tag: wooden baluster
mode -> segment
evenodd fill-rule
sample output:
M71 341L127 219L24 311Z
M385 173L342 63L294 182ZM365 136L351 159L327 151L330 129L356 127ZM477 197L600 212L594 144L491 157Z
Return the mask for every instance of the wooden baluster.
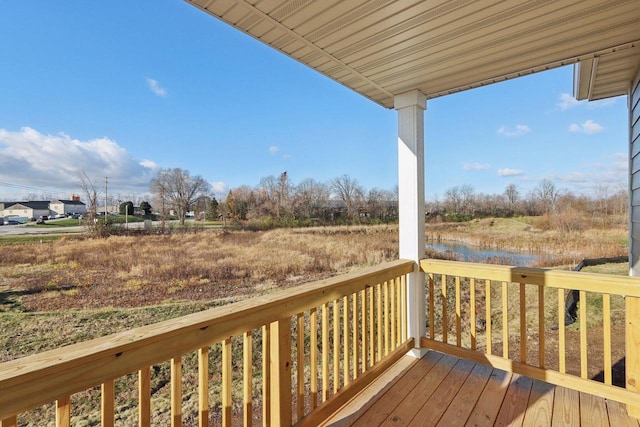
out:
M401 278L400 296L401 310L401 318L402 322L401 335L401 344L407 340L408 329L407 298L407 284L406 275L402 275ZM424 287L424 284L419 285Z
M390 346L390 336L389 327L390 323L389 312L389 289L388 282L385 281L383 285L384 300L383 305L384 322L383 326L384 336L384 353L383 357L385 357L389 354Z
M317 361L318 351L318 321L317 310L315 307L310 310L310 387L310 407L312 411L317 406L318 388L318 359Z
M102 384L101 389L101 418L103 427L113 427L114 423L115 401L115 393L114 380L110 380Z
M296 335L297 340L296 344L297 350L297 363L296 367L297 385L297 399L296 403L297 415L297 420L301 420L304 415L305 386L304 367L304 313L299 313L296 317L297 321L296 330L297 334Z
M626 324L626 388L636 392L640 392L640 302L640 298L634 297L626 297L625 302ZM636 405L627 405L627 411L629 415L640 419L640 404Z
M471 342L471 350L476 350L477 344L477 338L476 315L476 308L475 285L475 279L470 277L470 320Z
M604 380L605 384L610 385L612 384L612 370L611 347L611 324L610 301L610 294L602 294L603 318L603 348L604 370Z
M231 338L227 338L222 343L222 388L221 392L222 408L222 425L225 427L230 427L232 424L232 343Z
M182 424L182 374L181 357L176 357L171 360L171 427L180 427Z
M70 427L71 409L70 396L66 396L59 398L56 402L56 427Z
M508 288L507 282L502 282L502 311L503 345L503 358L508 359L509 357L509 339L508 316Z
M444 274L442 274L441 279L441 287L442 309L442 343L448 343L448 314L447 291L447 276Z
M309 397L310 401L309 403L312 411L318 404L318 310L314 307L309 312L309 326L311 330L309 333L309 362L311 365L310 369L311 373L311 381L309 381L310 392Z
M519 290L520 316L520 361L526 364L527 360L527 331L526 312L527 308L526 305L526 287L525 283L520 283Z
M361 348L362 361L361 370L364 373L367 369L368 365L369 333L368 314L368 310L367 289L360 292L361 300L361 334L362 338L361 343L362 347Z
M329 333L329 307L326 302L322 307L322 402L326 401L329 397L329 343L330 338Z
M209 351L208 347L203 347L198 350L198 390L199 394L198 403L199 415L198 417L199 427L207 427L209 424Z
M564 295L565 291L564 289L558 289L558 346L559 368L559 373L566 373L566 351L565 328L565 299Z
M429 286L429 336L431 340L435 340L435 296L434 275L430 272L428 276Z
M284 319L271 323L270 327L271 341L270 345L271 353L270 361L271 381L271 426L276 427L288 427L292 425L292 397L291 392L292 388L291 373L291 321L288 317Z
M350 341L350 324L349 320L350 310L349 297L344 295L343 300L343 348L342 352L343 356L343 380L346 387L350 382L350 358L351 354Z
M398 319L398 314L396 310L396 288L397 284L394 278L389 285L390 287L389 291L390 299L390 329L390 351L394 350L397 345L397 335L396 333L397 329L396 327Z
M138 371L138 394L139 398L138 419L138 423L140 427L150 426L151 422L151 418L150 414L151 408L151 380L150 382L151 367L147 366Z
M398 347L403 342L402 337L402 333L403 325L407 320L403 318L402 301L402 293L401 291L403 282L401 277L396 278L396 312L397 316L396 329L396 344L394 347L394 349Z
M340 352L340 319L339 300L335 300L333 303L333 372L333 393L336 394L340 387L340 362L339 358Z
M586 379L588 375L587 353L587 312L586 310L587 306L586 291L580 291L579 315L580 331L580 343L581 377Z
M243 335L243 417L244 427L252 427L253 411L253 346L252 331L246 331Z
M369 326L369 367L373 366L375 362L375 325L374 310L375 312L374 303L375 303L374 298L374 287L370 287L368 292L368 296L369 302L368 306Z
M456 275L455 280L455 299L456 321L456 345L461 348L461 340L462 336L461 329L461 290L460 277Z
M376 285L376 311L377 321L376 325L377 331L377 346L376 363L382 359L383 349L383 319L382 315L383 307L382 288L382 284L380 283Z
M351 297L352 301L352 311L351 315L352 323L352 345L353 349L352 366L352 374L354 380L357 378L359 373L360 351L359 328L358 329L359 309L359 297L358 293L354 293Z
M492 353L492 324L491 301L491 282L488 278L485 282L485 321L486 347L486 353L491 356Z
M262 408L263 422L266 427L270 426L271 418L271 372L270 368L271 364L271 334L269 325L262 326L262 374L263 378L262 389Z
M539 356L539 367L544 369L546 364L545 353L546 349L545 342L546 344L545 327L545 313L544 286L538 286L538 332L539 340L538 344Z

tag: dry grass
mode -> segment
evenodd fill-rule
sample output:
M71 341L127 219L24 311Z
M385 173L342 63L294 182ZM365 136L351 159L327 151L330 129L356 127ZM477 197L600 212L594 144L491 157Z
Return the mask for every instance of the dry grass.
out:
M595 227L572 232L561 232L556 229L549 229L540 225L541 218L490 218L461 223L428 224L426 232L428 240L436 242L442 240L457 242L483 249L489 249L528 254L546 254L537 266L577 265L584 258L612 257L628 254L628 230L626 224L620 224L606 229Z
M22 311L52 311L61 309L88 309L118 307L133 307L198 300L202 301L241 297L322 278L346 271L355 266L370 265L397 258L397 227L377 227L276 230L265 232L208 232L154 236L113 236L106 239L62 240L39 244L15 245L0 254L0 286L9 292L4 294L5 306L8 300L19 301Z

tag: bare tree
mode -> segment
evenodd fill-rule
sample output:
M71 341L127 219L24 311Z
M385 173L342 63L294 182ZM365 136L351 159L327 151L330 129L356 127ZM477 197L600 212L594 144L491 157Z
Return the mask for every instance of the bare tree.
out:
M514 208L515 204L519 199L520 195L515 184L509 183L506 187L504 192L504 196L506 197L508 204L508 210L510 214L513 213Z
M547 179L543 179L533 191L534 197L540 202L544 209L544 212L548 214L556 212L556 205L559 193L555 185L552 181Z
M457 214L461 213L460 211L462 203L462 195L459 187L457 185L446 190L444 195L445 201L444 199L445 209L450 213Z
M354 219L358 213L358 209L364 197L364 190L357 181L345 174L340 177L336 178L332 181L331 188L336 197L344 203L349 218Z
M100 229L101 225L98 224L97 217L97 207L100 194L94 183L83 170L80 174L80 179L81 181L80 186L85 198L87 205L86 213L84 214L85 220L85 224L89 231L94 234L97 234Z
M209 192L209 184L200 176L191 176L188 171L177 168L160 170L155 178L151 180L150 186L150 190L161 203L163 207L170 207L176 211L181 226L184 225L186 214L190 211L194 204L201 196L206 196Z
M323 212L329 206L330 190L326 184L318 182L310 178L308 178L299 183L295 188L292 204L293 211L296 218L315 218L324 217Z
M460 187L461 203L461 209L463 214L469 214L473 215L475 210L475 191L474 187L468 184L465 184Z

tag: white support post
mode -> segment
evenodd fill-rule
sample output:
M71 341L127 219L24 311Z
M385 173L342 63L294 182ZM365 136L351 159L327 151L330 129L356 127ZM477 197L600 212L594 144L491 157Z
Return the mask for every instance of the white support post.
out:
M407 337L415 339L415 347L411 354L416 357L420 357L425 353L420 347L420 339L425 335L426 329L425 306L425 287L424 274L420 272L419 261L425 256L425 206L424 163L424 112L426 108L426 97L420 91L413 91L398 95L394 98L394 107L398 112L398 145L399 187L399 256L403 259L410 259L415 261L414 272L408 275L407 286Z

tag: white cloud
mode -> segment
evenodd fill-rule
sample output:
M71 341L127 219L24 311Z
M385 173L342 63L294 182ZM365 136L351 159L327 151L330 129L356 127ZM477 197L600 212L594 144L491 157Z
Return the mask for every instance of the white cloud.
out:
M155 162L151 160L145 159L141 161L140 162L139 164L144 167L151 169L158 169L159 167L159 165Z
M270 146L268 150L271 155L275 155L279 150L277 146Z
M604 100L591 101L583 100L579 101L574 97L567 93L561 93L558 101L555 105L562 111L563 111L579 106L586 106L588 109L592 109L606 107L617 103L615 98L602 99Z
M223 195L227 193L227 188L228 188L227 184L222 181L216 181L208 183L210 184L213 191L216 195Z
M491 168L490 164L470 163L463 163L462 167L463 167L464 170L474 170L478 171L483 170L487 170Z
M505 177L523 175L524 171L523 170L507 168L500 168L502 169L498 169L497 174L498 176Z
M159 96L164 97L167 95L167 90L160 86L160 85L157 80L149 78L147 78L147 84L149 88L155 95Z
M509 137L514 137L523 135L532 132L528 125L517 124L514 129L510 129L505 126L501 126L498 130L497 133L504 136Z
M576 123L570 125L568 130L571 132L577 133L594 134L603 131L605 128L592 120L588 120L581 124L574 124Z
M556 105L558 106L560 110L564 111L579 105L584 105L587 101L579 101L571 95L567 93L561 93L560 98Z
M151 160L140 161L135 159L123 147L106 137L84 141L74 139L63 133L56 135L45 135L32 128L26 127L14 132L0 128L0 181L7 183L51 190L59 190L65 193L79 191L80 175L83 171L96 183L104 182L104 177L108 177L110 189L114 191L141 193L149 190L149 182L158 166Z

